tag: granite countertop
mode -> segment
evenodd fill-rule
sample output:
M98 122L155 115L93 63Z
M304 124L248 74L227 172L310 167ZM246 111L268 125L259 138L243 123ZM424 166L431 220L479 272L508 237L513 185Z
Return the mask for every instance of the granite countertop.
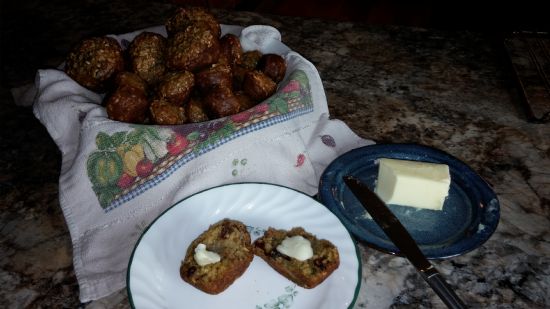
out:
M487 242L477 249L458 257L434 262L465 302L474 308L548 308L550 304L550 141L550 125L527 123L509 70L502 58L502 44L492 36L483 33L386 26L262 15L244 12L215 11L221 23L238 25L267 24L281 30L283 42L315 64L322 78L332 118L344 120L359 136L381 142L411 142L437 147L466 162L494 188L501 204L501 218L497 230ZM0 120L2 150L0 156L0 308L76 308L129 308L126 291L122 290L102 299L83 304L78 300L78 284L73 270L70 236L59 205L57 188L62 156L45 129L34 117L30 108L15 106L9 88L32 82L36 69L56 66L61 62L70 47L83 37L93 34L123 33L163 23L174 7L162 1L108 1L38 2L28 1L2 5L2 78ZM362 267L361 288L354 308L442 308L443 304L405 259L388 255L359 244Z

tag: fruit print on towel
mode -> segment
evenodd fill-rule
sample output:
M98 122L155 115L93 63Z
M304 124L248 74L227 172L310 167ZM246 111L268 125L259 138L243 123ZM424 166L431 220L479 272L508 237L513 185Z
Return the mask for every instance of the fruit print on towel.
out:
M292 73L286 83L282 83L277 93L263 102L248 110L234 115L202 123L173 126L132 125L130 130L109 134L101 132L96 135L96 148L87 158L87 174L101 207L107 212L112 210L153 188L189 161L235 138L313 111L309 81L306 74L299 70Z

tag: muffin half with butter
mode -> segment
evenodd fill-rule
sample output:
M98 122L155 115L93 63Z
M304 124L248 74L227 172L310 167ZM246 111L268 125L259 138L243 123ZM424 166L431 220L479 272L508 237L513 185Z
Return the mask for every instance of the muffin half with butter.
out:
M295 227L287 231L279 229L270 228L259 238L253 243L254 253L260 257L270 265L276 271L301 287L310 289L315 287L321 283L339 267L339 254L337 248L330 241L323 239L319 239L312 234L307 232L301 227Z
M222 292L244 273L250 264L254 256L250 235L247 230L245 225L239 221L228 219L224 219L212 225L195 239L188 248L184 259L180 268L180 275L182 279L197 288L209 294L218 294Z

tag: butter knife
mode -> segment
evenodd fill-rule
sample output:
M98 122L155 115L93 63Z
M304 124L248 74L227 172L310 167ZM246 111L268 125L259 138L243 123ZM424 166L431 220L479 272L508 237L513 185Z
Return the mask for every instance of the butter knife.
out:
M380 198L363 183L358 179L352 176L343 176L344 181L371 216L384 232L400 251L411 263L419 272L422 277L432 288L436 293L449 308L467 308L461 300L447 283L442 276L423 254L414 240L397 218Z

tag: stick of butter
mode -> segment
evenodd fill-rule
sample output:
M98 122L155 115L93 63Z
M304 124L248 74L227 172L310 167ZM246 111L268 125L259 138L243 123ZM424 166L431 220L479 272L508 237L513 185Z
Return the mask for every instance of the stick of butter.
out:
M382 200L388 204L394 204L434 210L441 210L450 187L450 175L448 165L415 161L381 158L379 161L379 169L377 182L375 192Z

